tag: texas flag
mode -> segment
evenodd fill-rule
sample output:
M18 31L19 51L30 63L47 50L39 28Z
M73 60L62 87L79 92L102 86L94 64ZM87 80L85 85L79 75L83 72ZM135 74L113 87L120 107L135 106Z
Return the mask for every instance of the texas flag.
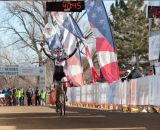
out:
M104 4L102 0L86 0L86 6L88 18L92 29L96 38L96 49L100 66L101 71L103 75L103 76L108 83L111 83L115 81L119 80L119 72L117 59L117 55L115 49L116 49L115 46L112 34L111 27L109 23L109 21L106 10L105 9Z

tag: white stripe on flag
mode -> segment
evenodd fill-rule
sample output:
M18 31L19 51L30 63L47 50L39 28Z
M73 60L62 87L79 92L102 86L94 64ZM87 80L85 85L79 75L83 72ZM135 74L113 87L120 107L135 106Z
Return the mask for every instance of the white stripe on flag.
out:
M86 54L86 58L88 59L88 62L90 66L91 69L93 66L92 56L89 49L88 45L84 42Z
M77 43L76 38L76 37L72 34L66 29L64 27L64 32L63 36L62 43L64 46L66 53L68 54L72 53L74 47L75 49L76 46L76 41Z
M99 51L101 52L97 52L98 58L98 60L100 64L100 66L106 66L104 65L109 64L113 62L117 62L117 57L116 53L107 51Z
M104 39L104 36L99 32L101 31L96 30L98 29L93 27L92 30L95 37L103 37Z
M68 14L67 12L51 12L52 17L55 18L56 22L57 20L57 24L62 25L65 19L67 18Z
M92 59L91 59L87 57L90 67L91 69L93 66L93 64Z
M82 73L83 75L83 69L81 65L79 51L78 49L77 51L72 57L67 60L67 64L68 74L71 79L76 86L78 85L79 86L84 85L83 82L84 84L84 79ZM63 38L62 42L64 46L65 50L67 54L71 54L75 48L76 46L76 37L74 35L64 28L63 27L64 31Z

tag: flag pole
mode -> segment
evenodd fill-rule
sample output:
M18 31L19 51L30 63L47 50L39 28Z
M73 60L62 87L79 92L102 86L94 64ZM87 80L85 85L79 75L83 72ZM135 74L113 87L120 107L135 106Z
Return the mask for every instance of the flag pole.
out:
M80 58L80 62L83 70L82 59L80 51L80 48L78 47ZM77 44L80 44L77 36L75 36L76 38ZM86 79L84 77L84 73L82 76L83 79ZM83 84L84 84L84 83L83 82Z

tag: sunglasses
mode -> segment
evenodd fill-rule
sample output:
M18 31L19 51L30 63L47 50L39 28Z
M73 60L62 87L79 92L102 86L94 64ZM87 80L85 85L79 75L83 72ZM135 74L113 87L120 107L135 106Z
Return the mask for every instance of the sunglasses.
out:
M63 52L61 50L57 50L57 51L54 52L56 53Z

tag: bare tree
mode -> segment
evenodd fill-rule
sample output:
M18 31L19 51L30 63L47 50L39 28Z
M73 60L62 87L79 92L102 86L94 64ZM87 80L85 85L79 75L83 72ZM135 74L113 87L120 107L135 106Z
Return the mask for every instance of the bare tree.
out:
M48 17L49 13L45 11L45 1L36 1L32 1L11 2L6 2L7 11L8 13L7 18L3 20L4 26L1 26L1 30L10 32L14 38L14 39L10 45L15 45L19 47L19 49L27 48L33 51L34 53L32 54L36 54L39 65L42 65L43 61L42 52L41 54L39 44L46 41L45 40L43 34L43 29L45 25L48 21ZM15 21L18 23L13 22L11 21ZM16 26L19 25L18 27Z
M19 49L24 51L27 48L32 53L28 54L33 56L31 57L34 57L33 62L39 64L39 66L43 65L46 61L43 56L41 51L39 50L41 49L39 45L41 43L45 43L46 41L43 35L43 29L47 22L48 22L49 14L49 13L45 11L45 0L37 1L31 0L33 1L24 1L18 2L20 1L10 2L6 2L7 12L6 16L8 16L1 22L3 22L3 26L0 27L1 29L1 31L9 32L10 36L13 38L10 44L9 45L15 46ZM38 84L39 80L39 78L37 81ZM12 21L16 21L16 23L14 22ZM32 59L29 60L32 61Z
M11 43L8 45L12 46L16 46L19 50L26 50L26 48L32 52L29 55L33 58L34 56L34 59L29 59L31 61L39 64L39 66L46 64L48 60L44 57L41 51L40 43L48 44L43 34L43 29L50 19L52 23L55 24L55 21L51 18L51 14L48 12L46 12L46 1L42 0L34 1L36 0L31 0L29 1L18 1L6 2L7 11L6 18L2 21L3 23L0 27L1 31L9 32L13 39ZM78 23L81 22L82 19L85 14L86 13L74 13L74 17ZM84 30L83 32L86 39L87 39L91 38L92 34L91 30L92 29L88 28L86 29L82 29ZM50 66L49 71L47 68L47 72L52 71L52 64L49 63ZM86 65L86 70L90 66ZM11 21L16 21L16 24L15 22ZM25 56L28 58L27 55ZM47 79L50 80L51 82L51 79ZM38 79L37 84L39 81Z
M2 88L7 87L12 87L14 86L19 87L21 86L22 88L22 84L24 86L31 85L35 86L35 82L36 81L32 80L36 78L29 79L29 77L17 76L10 76L0 75L0 85ZM11 53L6 49L8 48L5 48L2 41L0 41L0 65L4 66L5 65L11 65L16 64L12 57L11 58Z

